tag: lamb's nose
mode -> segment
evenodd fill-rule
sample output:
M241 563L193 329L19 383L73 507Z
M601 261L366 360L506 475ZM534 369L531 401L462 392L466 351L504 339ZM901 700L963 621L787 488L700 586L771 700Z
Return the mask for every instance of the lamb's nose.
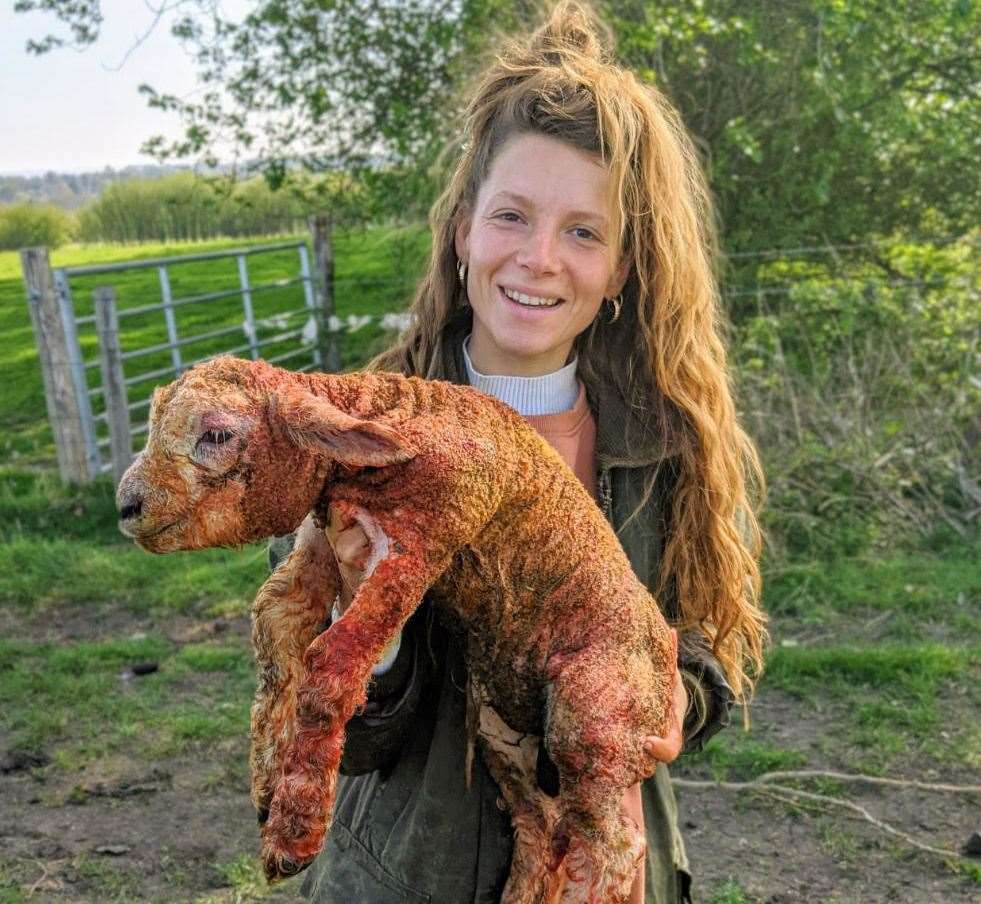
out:
M131 493L126 495L120 502L119 511L121 520L126 520L137 517L141 514L143 505L143 497L135 493Z

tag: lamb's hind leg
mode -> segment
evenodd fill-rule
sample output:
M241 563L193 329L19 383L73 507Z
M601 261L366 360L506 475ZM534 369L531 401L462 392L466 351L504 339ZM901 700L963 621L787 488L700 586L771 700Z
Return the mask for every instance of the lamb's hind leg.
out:
M364 702L371 669L449 562L450 554L420 553L420 544L409 539L397 540L390 529L382 531L387 554L380 560L375 556L345 615L311 643L303 659L307 677L297 693L297 733L285 758L283 774L273 799L269 820L264 826L262 857L268 879L294 874L309 864L320 850L334 806L337 775L343 749L345 723ZM376 524L368 524L366 534L377 547Z
M556 803L537 786L536 767L540 743L539 737L518 732L510 728L491 707L484 705L480 708L479 733L484 761L497 784L511 817L514 834L514 843L509 877L501 898L501 904L552 904L557 901L562 877L552 868L550 843L558 817Z
M298 530L293 551L260 588L252 608L252 639L257 661L258 685L251 713L251 746L252 800L257 809L260 825L266 821L272 797L281 774L284 756L294 737L297 692L304 676L303 655L310 643L322 630L340 581L335 558L323 532L309 517Z
M670 704L667 680L652 669L649 656L609 657L587 655L566 663L557 673L550 688L546 746L561 775L561 793L558 801L562 814L551 843L557 857L561 857L568 879L561 898L562 904L628 904L635 874L647 845L641 830L620 808L625 791L639 780L653 773L656 764L644 747L646 739L663 731L666 709Z

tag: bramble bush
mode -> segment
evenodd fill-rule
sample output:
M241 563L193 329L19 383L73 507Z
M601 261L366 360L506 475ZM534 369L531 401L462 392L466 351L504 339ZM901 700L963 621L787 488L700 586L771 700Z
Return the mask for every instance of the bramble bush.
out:
M976 244L969 239L943 248L897 243L882 247L878 261L820 263L782 260L760 268L753 314L742 297L743 316L734 329L732 351L744 419L763 454L769 488L766 516L773 553L852 554L910 539L921 541L942 533L971 534L981 507L981 490L978 486L981 386L977 380L979 324L972 258Z

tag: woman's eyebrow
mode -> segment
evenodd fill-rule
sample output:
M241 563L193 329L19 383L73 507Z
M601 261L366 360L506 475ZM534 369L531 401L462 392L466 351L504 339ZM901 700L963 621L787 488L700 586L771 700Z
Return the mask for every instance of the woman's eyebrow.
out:
M523 206L530 207L535 207L534 202L530 199L518 193L504 190L497 193L490 199L492 202L499 199L508 200ZM568 211L568 216L574 219L591 220L605 228L607 225L607 219L596 211L580 210Z

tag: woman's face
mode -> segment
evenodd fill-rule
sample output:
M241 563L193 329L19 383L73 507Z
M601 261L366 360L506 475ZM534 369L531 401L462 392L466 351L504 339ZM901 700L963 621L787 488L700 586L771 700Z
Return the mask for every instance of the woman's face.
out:
M458 226L455 245L458 258L467 264L467 293L473 309L473 329L468 352L477 372L501 375L536 376L556 371L567 363L574 340L596 318L604 298L619 295L626 277L627 265L617 266L610 227L610 192L608 171L598 159L547 135L523 134L508 140L496 156L468 217Z

